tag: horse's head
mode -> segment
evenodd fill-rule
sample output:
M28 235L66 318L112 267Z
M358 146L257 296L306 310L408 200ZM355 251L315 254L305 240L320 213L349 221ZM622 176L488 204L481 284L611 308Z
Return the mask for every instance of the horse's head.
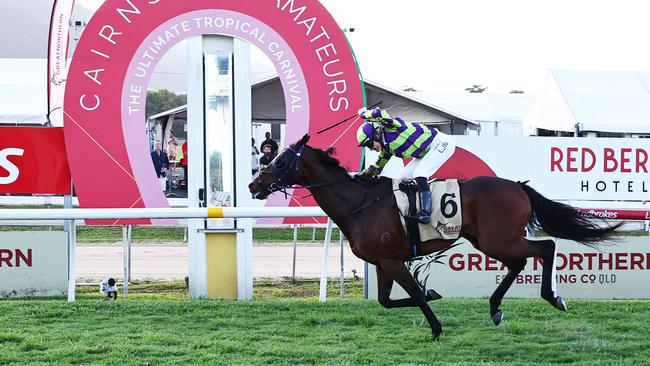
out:
M300 174L298 163L301 158L302 153L310 136L306 133L300 140L281 151L269 165L259 173L249 185L249 189L255 199L265 199L272 193L280 189L294 185L299 179Z

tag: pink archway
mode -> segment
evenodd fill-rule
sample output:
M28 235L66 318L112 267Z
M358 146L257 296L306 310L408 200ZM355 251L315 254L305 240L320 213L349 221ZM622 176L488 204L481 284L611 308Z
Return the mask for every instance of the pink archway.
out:
M81 207L167 207L167 202L157 183L150 159L144 124L144 113L147 85L158 60L173 45L187 38L201 34L223 34L244 39L260 48L274 63L283 85L287 119L287 141L295 140L305 132L312 133L311 145L326 148L340 136L336 133L316 135L315 131L353 114L363 103L363 93L356 63L346 40L335 21L317 0L264 2L235 2L224 0L202 0L167 2L156 0L135 3L131 0L107 0L92 18L76 48L67 78L64 112L66 149L77 194ZM341 161L351 167L357 164L360 152L354 141L354 133L348 133L336 143ZM150 220L132 220L127 223L148 223Z

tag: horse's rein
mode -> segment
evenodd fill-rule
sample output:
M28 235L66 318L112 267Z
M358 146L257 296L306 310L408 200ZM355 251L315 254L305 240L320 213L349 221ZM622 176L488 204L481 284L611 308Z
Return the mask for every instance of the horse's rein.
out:
M286 191L287 189L291 189L302 188L308 189L321 187L338 184L347 181L353 178L344 178L339 180L328 182L312 184L313 185L297 185L279 186L274 182L270 187L276 187L276 191L273 191L268 187L262 186L267 190L272 193L278 191L283 193L288 196L298 199L303 199L314 195L310 192L309 194L302 196L297 196Z
M261 171L258 175L267 174L274 174L279 177L270 186L259 185L270 193L281 192L290 197L297 199L302 199L313 196L313 192L303 196L297 196L291 193L287 192L288 189L301 187L310 190L313 188L323 187L342 183L350 180L354 180L354 178L349 176L338 180L307 185L296 185L295 183L289 184L282 181L288 178L293 178L298 169L298 162L304 149L304 145L297 151L290 146L286 148L294 154L293 161L285 168L279 168L275 166L275 158L269 167L271 167L270 171ZM378 202L386 196L386 194L381 194L368 203L363 205L358 208L353 210L349 215L354 215L360 212ZM369 189L365 189L365 191L362 202L364 201Z
M389 193L380 194L375 197L369 202L360 206L352 211L351 215L355 215L359 213L369 207L380 201L391 194L395 192L392 190L389 195ZM363 198L362 203L364 202L367 194L370 190L366 188Z

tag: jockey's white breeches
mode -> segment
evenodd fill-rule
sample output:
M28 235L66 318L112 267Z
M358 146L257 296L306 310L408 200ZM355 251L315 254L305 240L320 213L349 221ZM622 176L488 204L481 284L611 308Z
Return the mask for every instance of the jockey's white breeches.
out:
M414 159L402 169L399 176L401 180L419 177L423 177L430 178L454 153L456 146L453 140L448 135L438 132L432 141L430 148L426 155L420 159Z

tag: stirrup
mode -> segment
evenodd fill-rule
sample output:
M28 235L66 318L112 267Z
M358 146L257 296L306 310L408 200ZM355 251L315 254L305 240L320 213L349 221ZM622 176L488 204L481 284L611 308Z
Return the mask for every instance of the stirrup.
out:
M419 223L426 224L428 224L430 221L430 214L424 211L422 211L417 214L416 219Z

